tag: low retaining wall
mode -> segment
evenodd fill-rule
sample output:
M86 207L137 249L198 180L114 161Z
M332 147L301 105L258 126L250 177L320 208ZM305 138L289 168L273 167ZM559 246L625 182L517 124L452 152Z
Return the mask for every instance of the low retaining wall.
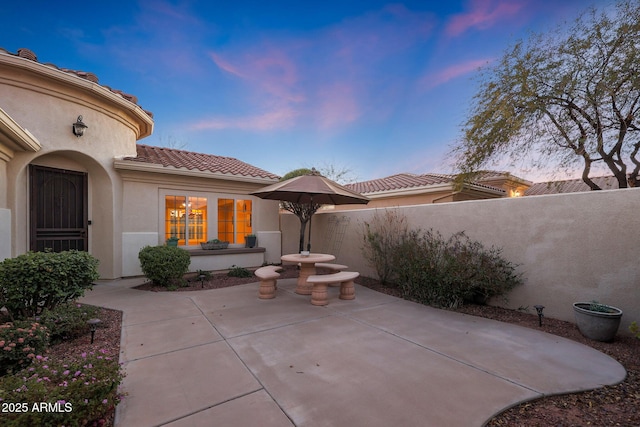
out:
M212 271L229 269L233 266L244 267L253 267L260 266L264 263L265 257L265 248L259 247L254 248L234 248L215 250L188 250L191 257L191 263L189 267L189 272L195 272L199 270Z

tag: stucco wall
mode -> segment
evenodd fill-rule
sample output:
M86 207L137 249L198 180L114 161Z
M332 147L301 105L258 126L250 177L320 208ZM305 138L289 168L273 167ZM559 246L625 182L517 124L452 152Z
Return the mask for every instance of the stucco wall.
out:
M11 239L5 236L11 236L11 211L8 209L0 209L0 234L6 238L0 239L0 261L11 257Z
M264 262L278 262L280 257L280 238L278 208L278 202L260 199L248 194L266 184L191 177L126 170L119 170L123 183L122 238L123 276L136 276L142 274L137 255L140 249L147 245L164 244L164 211L165 195L182 195L187 194L191 196L206 197L211 204L220 198L245 198L253 201L253 230L258 236L258 245L267 249L264 253L240 255L217 256L214 262L208 257L193 257L190 271L224 269L230 268L233 264L245 267L258 267ZM217 238L217 209L216 204L209 206L207 220L210 239Z
M34 164L83 172L88 174L88 219L92 222L88 227L88 251L100 260L99 272L103 279L120 277L122 269L121 238L121 186L120 177L112 166L114 157L136 154L136 140L151 133L154 122L140 107L96 83L33 61L0 52L0 96L3 111L38 141L41 147L35 150L18 150L0 169L0 177L7 177L0 182L0 206L11 210L11 223L9 236L10 256L16 256L29 250L29 201L28 166ZM83 137L79 138L72 133L72 125L81 114L88 127Z
M582 193L435 204L396 208L408 218L410 227L439 230L444 236L460 231L488 246L494 245L503 248L504 257L519 264L526 283L509 294L507 306L511 308L529 307L530 312L535 304L545 305L544 315L574 322L572 302L595 300L621 308L624 313L620 331L625 333L632 320L640 321L640 264L638 260L636 234L638 228L637 207L640 203L640 188ZM320 253L324 247L313 242L323 242L323 236L330 233L329 221L332 216L343 216L350 220L337 260L366 275L375 276L375 272L365 262L361 254L363 222L371 220L375 209L317 214L313 217L312 250ZM286 213L281 219L283 234L283 253L297 252L298 218ZM494 304L503 305L502 300L495 300Z

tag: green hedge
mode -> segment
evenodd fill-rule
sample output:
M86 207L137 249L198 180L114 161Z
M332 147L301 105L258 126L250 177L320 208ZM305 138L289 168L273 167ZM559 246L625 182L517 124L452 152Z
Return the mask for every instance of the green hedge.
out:
M0 263L0 306L6 307L12 319L22 319L33 318L46 310L51 310L60 304L73 300L84 295L85 290L91 289L93 282L99 278L97 269L99 261L86 252L73 250L56 253L47 251L43 252L29 252L14 258L6 259Z
M182 280L183 276L188 270L191 261L189 253L185 250L181 248L169 246L145 246L138 254L143 274L155 284L166 287L174 286L174 282Z

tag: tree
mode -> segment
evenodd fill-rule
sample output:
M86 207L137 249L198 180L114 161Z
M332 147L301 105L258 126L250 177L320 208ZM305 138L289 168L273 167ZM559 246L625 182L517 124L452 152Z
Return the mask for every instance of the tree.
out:
M318 169L322 175L342 185L353 183L357 181L357 177L352 173L353 171L345 166L337 166L331 163L325 163L324 165L318 168Z
M571 28L563 33L561 29L546 35L532 35L526 44L521 41L507 51L501 60L481 73L479 89L473 99L470 116L462 126L463 140L452 150L461 181L474 175L492 162L506 158L524 160L535 168L561 167L568 171L582 168L582 179L593 190L601 189L590 179L595 166L605 165L617 179L620 188L640 185L640 137L638 118L640 95L640 2L628 0L618 3L614 11L599 11L593 8L580 15Z
M293 203L295 202L282 201L280 206L284 209L294 214L299 218L301 225L299 239L299 250L301 253L304 249L304 239L306 227L312 215L319 209L321 205L315 204ZM285 181L300 176L306 175L312 172L311 169L301 168L289 172L282 177L279 181Z

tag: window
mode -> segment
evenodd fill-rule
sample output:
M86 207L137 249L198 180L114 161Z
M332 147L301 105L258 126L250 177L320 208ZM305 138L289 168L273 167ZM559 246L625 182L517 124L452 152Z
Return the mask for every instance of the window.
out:
M252 233L252 200L230 199L218 199L218 239L232 243L245 243L245 236Z
M172 237L178 237L178 245L196 245L207 240L207 199L204 197L199 197L171 195L165 196L165 239Z

